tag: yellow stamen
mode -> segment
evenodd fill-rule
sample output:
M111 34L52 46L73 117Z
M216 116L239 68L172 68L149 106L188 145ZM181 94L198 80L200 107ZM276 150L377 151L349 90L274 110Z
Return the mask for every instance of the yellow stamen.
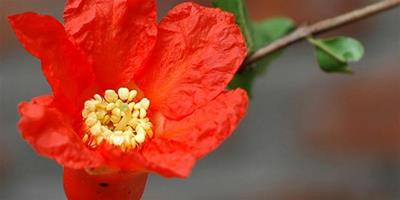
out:
M82 139L82 141L92 148L95 148L104 142L118 147L123 151L128 151L136 148L145 142L146 138L151 138L153 134L152 128L152 124L147 116L147 111L150 105L150 101L146 98L142 98L139 102L133 102L137 94L137 90L130 90L126 88L119 88L117 92L113 90L105 90L104 98L98 94L95 94L93 99L88 100L84 103L84 107L82 114L87 130Z

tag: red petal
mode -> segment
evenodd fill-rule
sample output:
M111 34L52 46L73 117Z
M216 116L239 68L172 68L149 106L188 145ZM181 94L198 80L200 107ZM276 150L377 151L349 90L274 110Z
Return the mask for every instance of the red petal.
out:
M19 40L30 53L40 59L42 63L42 70L51 86L55 96L58 105L63 109L71 113L81 111L82 101L86 98L85 93L92 84L94 79L92 69L83 56L77 51L75 46L68 38L62 25L52 17L48 16L40 15L33 13L26 13L18 15L10 16L9 20Z
M118 148L114 146L107 144L103 144L96 150L100 153L104 160L106 166L119 169L126 171L142 171L144 170L147 163L144 159L143 157L138 151L124 152Z
M205 106L197 110L189 116L179 121L165 119L164 124L164 130L162 134L144 145L142 155L145 160L143 167L147 170L154 172L167 177L188 177L197 159L202 157L217 147L231 134L245 114L248 102L247 93L239 88L238 90L223 93L215 99Z
M170 139L184 144L190 147L190 151L198 158L200 158L216 148L228 137L229 137L245 114L248 103L248 99L246 91L239 89L233 91L225 92L220 95L215 99L205 106L197 110L189 116L179 121L175 121L166 119L164 127L164 132L161 137Z
M152 101L152 105L168 117L176 119L186 116L192 112L197 108L202 106L222 92L232 78L246 56L246 50L245 43L239 28L236 24L233 15L214 8L207 8L191 3L183 3L172 9L166 17L161 22L159 26L159 34L154 54L147 66L140 75L138 82L144 91L146 96Z
M43 96L32 100L31 102L24 102L19 105L19 111L21 115L21 119L19 123L19 128L25 140L32 145L33 148L40 154L44 156L55 160L60 164L67 167L76 169L90 167L96 167L103 163L98 155L87 149L80 139L70 126L63 121L63 116L56 108L52 107L52 97L48 96Z
M105 161L106 165L112 167L127 171L131 171L154 172L166 177L187 177L196 161L195 157L191 154L190 149L183 144L163 138L156 138L146 142L140 151L123 152L115 147L104 145L98 150L101 154Z
M179 177L183 178L188 177L196 161L195 157L194 157L186 146L180 143L170 140L163 138L155 138L150 142L146 144L143 148L142 154L146 161L146 169L149 171L155 172L163 176L168 177Z
M103 89L115 88L127 83L132 80L134 75L143 65L147 59L155 44L157 31L156 24L156 9L154 0L72 0L68 0L64 13L65 27L67 31L87 54L94 65L97 78Z

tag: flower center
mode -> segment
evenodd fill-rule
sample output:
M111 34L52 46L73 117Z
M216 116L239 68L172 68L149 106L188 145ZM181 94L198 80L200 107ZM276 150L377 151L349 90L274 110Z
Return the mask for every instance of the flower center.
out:
M135 102L137 91L135 90L129 90L126 88L119 88L117 92L113 90L105 90L104 98L98 94L95 94L93 99L90 99L85 102L82 114L87 130L82 139L83 142L88 144L90 147L95 148L103 142L119 147L122 151L126 151L134 149L140 146L145 141L146 137L153 137L152 124L147 116L147 111L151 102L147 98L143 98L139 101Z

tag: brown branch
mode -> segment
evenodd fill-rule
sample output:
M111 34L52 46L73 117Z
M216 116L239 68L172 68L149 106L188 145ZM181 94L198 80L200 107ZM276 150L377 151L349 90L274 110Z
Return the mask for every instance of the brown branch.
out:
M247 59L245 64L249 64L253 63L274 52L290 45L309 36L326 32L333 29L343 26L347 24L355 22L376 14L380 13L393 8L400 6L400 0L383 0L378 2L357 10L352 11L348 13L321 21L311 25L305 25L298 27L295 31L280 39L279 39L249 55Z

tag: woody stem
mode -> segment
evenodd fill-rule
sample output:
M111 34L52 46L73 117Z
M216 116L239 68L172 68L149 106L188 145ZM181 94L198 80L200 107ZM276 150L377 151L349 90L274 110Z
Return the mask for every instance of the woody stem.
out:
M301 40L306 38L311 35L320 34L342 26L361 20L396 7L400 6L400 0L383 0L360 9L354 10L350 12L331 18L320 21L311 25L303 25L299 27L293 32L282 38L277 40L249 55L246 60L246 65L251 64L269 55L274 52L290 45Z

